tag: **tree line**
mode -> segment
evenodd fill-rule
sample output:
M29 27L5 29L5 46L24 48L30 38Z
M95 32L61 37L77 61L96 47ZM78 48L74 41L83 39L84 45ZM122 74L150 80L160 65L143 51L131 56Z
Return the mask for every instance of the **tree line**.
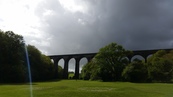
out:
M133 52L128 50L125 50L122 46L115 43L112 43L100 49L97 55L88 63L84 66L82 70L81 77L82 78L85 80L93 80L112 81L120 81L139 82L172 82L173 80L173 51L167 52L164 50L160 50L154 54L150 57L149 57L147 62L145 64L145 61L137 59L136 59L131 62L129 62L128 58L125 56L132 54L133 54Z
M8 31L4 32L5 31L0 30L0 81L1 83L14 82L27 82L29 81L28 74L28 69L26 59L25 45L24 40L22 36L14 33L12 31ZM34 81L43 81L53 79L55 78L54 73L55 75L55 70L54 65L51 61L50 58L43 54L34 46L30 45L26 45L26 46L28 50L28 55L30 60L30 64L32 79ZM58 70L59 68L59 78L60 78L62 73L62 69L59 65Z
M132 54L133 54L133 52L128 50L125 50L122 46L115 43L112 43L100 49L97 55L88 63L82 68L81 75L79 76L85 80L91 80L114 81L119 81L142 82L172 82L173 80L173 51L167 52L163 50L158 51L149 58L148 58L147 62L136 59L132 62L129 62L128 58L125 56ZM29 81L28 76L28 69L27 65L26 58L25 46L26 46L28 50L28 54L30 61L31 75L33 81L42 81L54 79L58 79L55 76L56 73L54 64L51 62L50 58L40 52L35 46L31 45L25 45L25 44L22 36L14 33L12 31L8 31L4 32L5 31L0 30L0 83L23 82L27 82ZM61 79L63 71L62 67L58 66L58 78Z

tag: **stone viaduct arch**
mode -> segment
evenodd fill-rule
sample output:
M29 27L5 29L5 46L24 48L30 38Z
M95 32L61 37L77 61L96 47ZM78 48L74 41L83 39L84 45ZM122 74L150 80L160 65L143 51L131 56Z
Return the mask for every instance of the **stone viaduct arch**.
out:
M56 71L55 76L56 77L59 75L57 74L58 68L58 63L60 59L64 59L64 68L63 77L64 79L68 79L68 64L70 59L73 58L74 58L76 62L75 63L75 78L78 79L79 79L79 63L82 58L85 58L89 61L87 62L91 61L91 59L98 53L86 53L84 54L75 54L59 55L49 55L48 57L54 61L55 71ZM152 50L135 50L133 51L133 55L130 55L126 57L130 60L131 60L133 56L138 55L142 56L145 60L146 63L147 61L147 57L150 55L155 53L159 50L162 50L160 49L156 49ZM162 49L168 52L171 50L173 50L173 49Z
M49 56L52 60L53 58L56 73L55 76L56 78L58 76L57 71L58 71L57 67L58 69L58 63L60 59L64 59L64 65L63 78L66 79L68 78L68 64L70 59L74 58L76 62L75 63L75 78L78 79L79 77L79 63L82 58L85 58L89 61L87 62L91 61L91 59L98 53L89 53L85 54L75 54L61 55L53 55Z

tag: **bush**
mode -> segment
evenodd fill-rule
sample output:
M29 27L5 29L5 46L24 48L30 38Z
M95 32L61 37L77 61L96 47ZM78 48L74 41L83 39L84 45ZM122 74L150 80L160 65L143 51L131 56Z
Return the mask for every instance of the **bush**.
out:
M157 82L171 82L171 81L173 78L173 59L172 55L173 57L173 52L166 53L168 52L165 52L167 51L161 50L156 53L150 58L149 59L147 63L149 73L149 77L152 81Z
M126 67L123 72L122 75L126 81L135 82L146 82L147 78L148 78L148 74L147 69L144 63L141 61L137 59L136 59Z

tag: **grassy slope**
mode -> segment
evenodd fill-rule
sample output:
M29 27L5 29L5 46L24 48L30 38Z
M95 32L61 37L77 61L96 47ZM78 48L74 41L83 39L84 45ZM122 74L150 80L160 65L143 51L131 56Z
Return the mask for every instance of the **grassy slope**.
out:
M85 81L77 80L79 81L71 80L62 80L64 81L52 82L44 82L34 83L33 88L33 97L173 97L173 84L156 83L148 84L143 84L116 82L105 82L89 81ZM0 97L30 97L29 92L29 85L0 85Z

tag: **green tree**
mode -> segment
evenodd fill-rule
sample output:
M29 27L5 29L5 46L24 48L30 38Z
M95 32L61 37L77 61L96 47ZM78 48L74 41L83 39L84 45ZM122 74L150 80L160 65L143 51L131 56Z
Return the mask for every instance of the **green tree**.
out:
M170 82L173 78L173 53L172 51L168 53L164 50L161 50L157 52L151 57L150 57L147 63L148 67L149 78L154 81L161 82Z
M148 73L147 68L145 64L145 63L138 59L136 59L126 67L123 71L122 75L126 81L135 82L146 82L148 77Z
M59 64L58 66L58 79L62 79L63 77L63 69Z
M26 77L25 78L26 72L26 66L24 61L24 57L23 57L25 53L24 52L24 44L23 37L19 35L15 34L11 31L8 31L4 32L0 30L0 77L0 82L24 82Z
M100 69L99 71L99 66L96 64L95 59L91 59L93 60L91 61L85 65L83 67L81 73L81 77L85 80L99 80L102 78L99 77L99 73Z
M81 77L85 80L89 80L90 78L91 72L89 68L90 68L90 64L88 63L82 67L81 73Z
M23 38L21 35L15 34L11 31L8 31L4 32L0 30L0 82L24 82L28 81L27 71L27 67L25 54L25 47ZM50 58L41 53L38 49L33 46L29 45L27 46L30 60L31 66L32 77L34 81L38 81L51 79L53 78L55 73L53 64L50 59Z
M112 43L108 45L100 49L100 50L96 56L94 58L91 63L90 63L85 66L84 67L82 71L83 71L83 75L84 79L88 79L89 78L94 80L96 79L100 79L104 81L117 81L121 80L122 76L121 75L123 70L128 63L128 59L126 57L127 55L132 53L131 51L125 50L122 46L115 43Z
M112 43L100 49L100 51L98 53L95 57L96 61L100 68L100 73L102 80L110 80L117 81L121 80L122 76L121 75L123 70L128 63L128 59L126 57L127 55L132 53L131 51L125 50L122 46L115 43Z
M28 52L30 61L31 69L32 77L33 81L41 81L51 79L53 78L55 73L54 68L54 66L49 57L46 56L39 51L35 46L29 45L26 47L28 48Z

